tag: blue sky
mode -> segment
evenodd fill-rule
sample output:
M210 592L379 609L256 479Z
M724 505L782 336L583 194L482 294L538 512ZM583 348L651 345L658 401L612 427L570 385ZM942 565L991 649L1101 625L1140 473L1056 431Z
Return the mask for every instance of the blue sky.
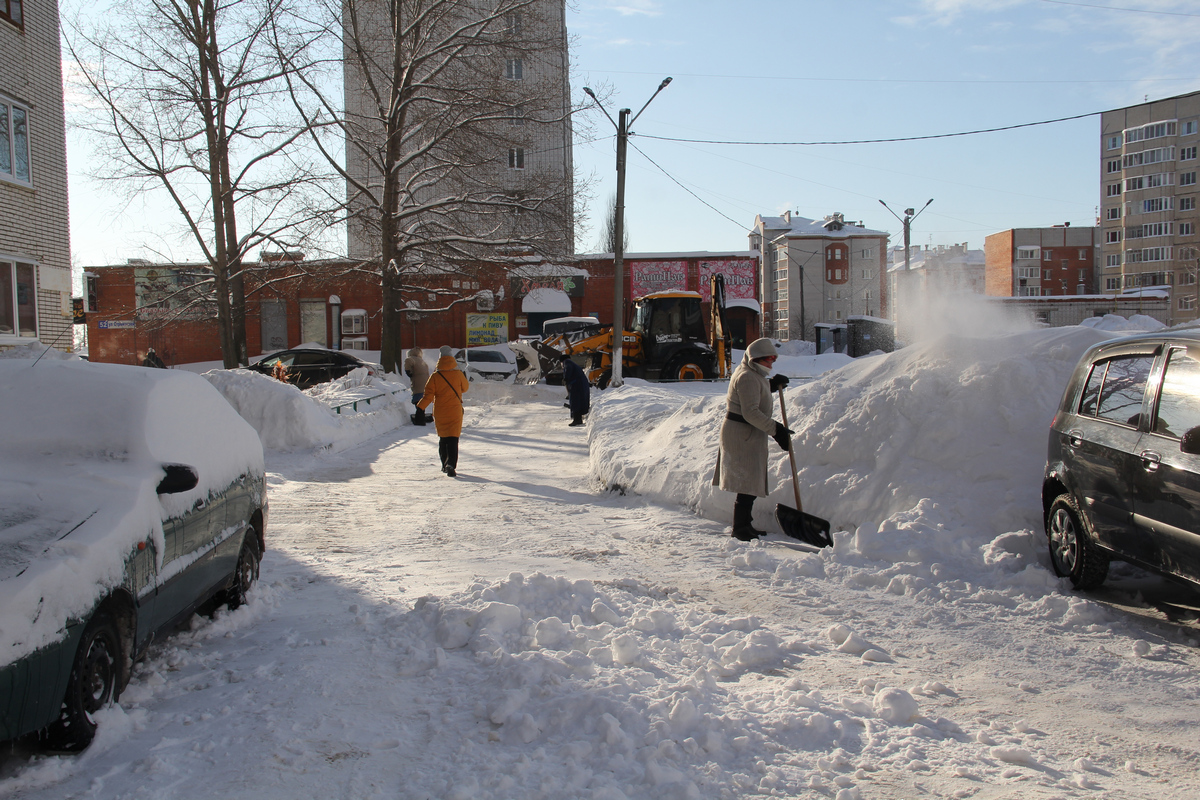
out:
M1094 224L1100 198L1099 116L997 133L903 143L808 147L712 145L655 140L648 136L725 141L781 142L858 140L921 136L1001 127L1097 112L1200 89L1200 3L1169 0L897 0L848 3L681 0L580 0L568 13L576 94L585 85L608 84L614 93L610 107L639 109L666 75L674 79L634 124L627 175L626 217L632 251L744 249L755 215L794 212L817 219L835 211L899 238L900 225L878 201L899 212L935 200L913 223L913 244L967 243L981 249L986 235L1011 227ZM593 217L598 218L616 190L613 126L602 117L592 123L597 142L575 145L576 169L595 178ZM577 249L595 250L599 235L593 228L580 233Z
M747 248L746 232L758 213L776 215L787 209L815 219L834 212L896 235L901 226L877 201L883 200L897 212L935 200L913 223L913 244L967 243L981 249L985 235L1011 227L1094 224L1100 193L1098 116L998 133L901 143L806 147L698 144L649 138L761 142L839 141L924 136L1015 125L1091 113L1200 89L1200 4L1178 0L861 0L857 3L678 0L570 0L567 20L572 38L573 94L582 101L584 86L611 90L608 109L640 108L665 76L674 79L634 124L627 175L626 217L632 251L738 250ZM72 247L78 265L120 262L129 257L194 257L191 246L171 235L151 200L122 204L110 190L87 181L88 150L76 134L70 136ZM615 140L611 124L595 111L577 127L576 170L594 179L589 224L577 235L577 251L594 252L599 240L595 224L615 191Z

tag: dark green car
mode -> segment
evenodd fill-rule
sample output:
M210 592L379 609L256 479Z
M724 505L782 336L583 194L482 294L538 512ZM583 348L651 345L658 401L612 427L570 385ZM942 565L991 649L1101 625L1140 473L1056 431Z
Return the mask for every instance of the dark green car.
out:
M27 360L0 361L0 404L21 422L0 421L0 741L34 734L55 750L78 751L89 745L95 732L94 711L117 700L130 678L132 665L159 635L167 634L201 607L240 606L258 575L268 511L261 448L257 435L206 380L190 373L71 362L40 363L30 371ZM64 398L79 398L75 415L63 410Z

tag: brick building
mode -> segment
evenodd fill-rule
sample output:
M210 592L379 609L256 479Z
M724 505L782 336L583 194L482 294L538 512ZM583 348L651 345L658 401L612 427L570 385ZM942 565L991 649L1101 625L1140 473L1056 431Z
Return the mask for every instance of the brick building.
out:
M571 256L551 262L528 258L491 265L480 273L496 276L489 281L467 280L459 275L430 271L419 279L427 290L409 299L408 325L402 335L403 347L467 346L537 334L546 319L563 316L593 316L606 325L612 323L614 269L612 254ZM220 352L214 310L194 287L208 279L205 265L136 263L87 268L94 279L96 311L88 314L89 357L96 362L139 364L150 346L170 365L220 360ZM343 261L307 262L278 258L250 266L247 275L247 344L251 357L309 342L340 349L380 350L381 296L378 275ZM711 274L726 275L728 324L738 347L760 335L756 253L742 251L626 255L623 290L627 299L670 288L697 291L707 303Z
M65 136L58 3L27 3L22 0L0 2L0 348L38 339L61 350L72 351L71 281Z
M1097 261L1099 252L1099 229L1094 227L1074 227L1064 225L1045 228L1008 229L985 237L985 289L987 296L1024 297L1086 295L1096 292Z

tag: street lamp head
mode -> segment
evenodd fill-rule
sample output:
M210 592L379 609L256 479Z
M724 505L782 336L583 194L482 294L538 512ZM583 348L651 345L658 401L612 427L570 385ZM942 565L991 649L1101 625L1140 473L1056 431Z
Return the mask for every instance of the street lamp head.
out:
M667 77L659 84L658 91L665 89L672 81L672 77Z
M586 94L594 100L597 99L595 94L591 88L586 86L582 88Z
M914 209L910 207L904 210L904 214L908 216L910 216L914 215L915 211Z

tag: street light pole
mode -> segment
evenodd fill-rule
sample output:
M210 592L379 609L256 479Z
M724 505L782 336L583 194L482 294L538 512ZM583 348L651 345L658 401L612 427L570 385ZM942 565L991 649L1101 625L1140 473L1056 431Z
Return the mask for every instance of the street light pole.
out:
M920 210L915 212L913 208L907 208L904 212L905 216L902 220L881 198L879 202L895 217L902 223L904 239L905 271L908 272L910 268L910 242L911 224L914 219L933 202L932 197Z
M631 109L619 109L618 121L614 121L590 88L584 86L584 91L596 104L614 125L617 131L616 165L617 175L617 187L614 218L614 287L612 369L609 385L615 387L622 385L624 310L623 278L624 274L624 212L626 157L629 128L656 96L673 80L667 76L638 112L630 119Z

